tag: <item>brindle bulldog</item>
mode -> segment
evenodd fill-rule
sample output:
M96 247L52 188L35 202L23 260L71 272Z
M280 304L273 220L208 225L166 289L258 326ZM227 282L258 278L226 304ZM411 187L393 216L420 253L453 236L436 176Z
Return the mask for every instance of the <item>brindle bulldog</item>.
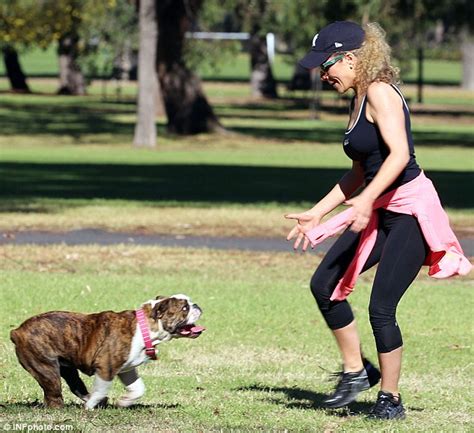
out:
M143 304L140 309L117 312L108 311L91 314L55 311L45 313L29 318L9 334L16 347L16 352L19 362L36 380L44 391L44 400L47 407L63 407L63 400L61 388L61 376L65 379L71 391L85 402L85 408L92 409L106 402L108 392L116 375L126 387L126 392L118 401L117 405L124 408L132 405L145 393L145 387L135 368L149 358L155 359L155 346L161 342L180 337L197 338L205 328L195 325L201 314L202 310L185 295L175 295L170 297L158 297ZM90 394L79 375L78 370L90 376L94 375L93 390Z

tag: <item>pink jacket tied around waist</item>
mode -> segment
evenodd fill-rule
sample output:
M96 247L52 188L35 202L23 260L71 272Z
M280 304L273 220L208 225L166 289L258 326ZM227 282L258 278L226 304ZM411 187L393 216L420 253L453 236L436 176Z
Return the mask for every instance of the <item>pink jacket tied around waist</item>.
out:
M383 208L391 211L415 216L430 250L424 264L429 266L429 276L436 278L445 278L457 275L467 275L473 266L465 256L459 243L449 224L447 215L442 207L437 193L432 183L423 172L411 181L381 196L374 202L373 211L367 227L362 231L358 246L354 257L342 278L339 281L332 295L330 300L343 300L352 292L357 279L373 248L377 237L378 217L376 209ZM353 214L353 209L349 208L333 217L324 223L308 231L306 235L313 247L346 228Z

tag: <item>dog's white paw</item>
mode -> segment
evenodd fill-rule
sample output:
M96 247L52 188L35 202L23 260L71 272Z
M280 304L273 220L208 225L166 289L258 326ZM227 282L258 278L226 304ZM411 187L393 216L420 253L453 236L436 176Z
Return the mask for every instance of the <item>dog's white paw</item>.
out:
M77 394L76 394L83 402L87 402L89 400L90 396L90 394L85 395Z
M145 386L142 379L138 378L136 381L126 387L127 393L125 394L118 400L117 405L122 408L126 408L133 405L144 395L145 391Z
M117 401L117 406L121 408L127 408L135 404L140 398L141 397L136 398L132 398L127 395L129 394L127 394L123 396Z
M84 405L85 409L89 410L98 409L104 409L107 407L108 401L108 397L105 397L96 403L94 403L88 396L88 399Z

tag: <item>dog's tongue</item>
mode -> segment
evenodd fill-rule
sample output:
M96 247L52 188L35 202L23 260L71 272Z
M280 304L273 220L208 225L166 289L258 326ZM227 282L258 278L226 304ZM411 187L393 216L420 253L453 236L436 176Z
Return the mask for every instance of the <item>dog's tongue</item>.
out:
M180 333L183 335L187 335L191 334L194 335L198 335L203 332L206 328L205 328L201 326L192 325L188 325L184 327L183 327Z

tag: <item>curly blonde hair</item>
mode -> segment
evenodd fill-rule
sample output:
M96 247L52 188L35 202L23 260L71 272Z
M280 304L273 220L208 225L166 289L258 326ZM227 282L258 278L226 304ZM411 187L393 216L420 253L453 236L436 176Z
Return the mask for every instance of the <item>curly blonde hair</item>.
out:
M379 81L391 84L395 84L399 83L399 68L392 66L391 53L391 49L385 38L386 33L378 23L369 23L364 26L365 36L363 44L359 49L352 51L358 59L355 71L356 73L356 86L358 93L365 94L371 82Z

